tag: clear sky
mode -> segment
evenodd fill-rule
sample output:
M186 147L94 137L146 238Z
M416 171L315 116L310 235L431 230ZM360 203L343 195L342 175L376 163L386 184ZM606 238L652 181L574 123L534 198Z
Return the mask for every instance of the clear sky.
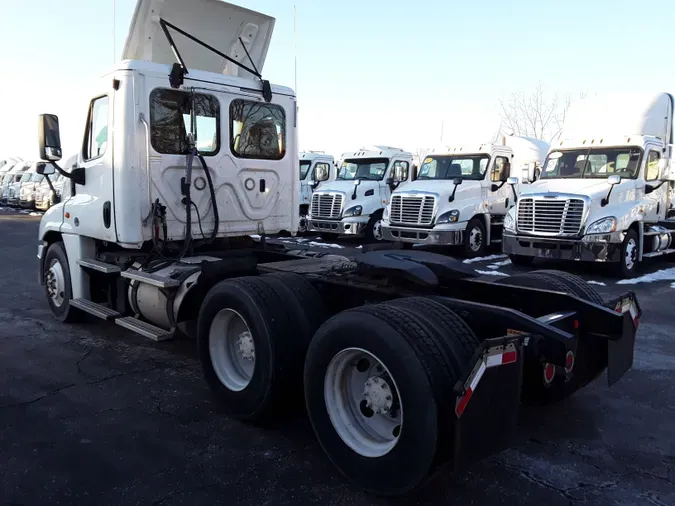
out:
M540 82L548 93L599 93L615 91L675 91L675 0L656 0L640 3L618 0L509 0L418 0L414 2L393 0L238 0L238 4L274 16L277 21L263 76L273 82L294 87L293 4L297 9L297 35L299 126L300 148L338 153L368 144L386 144L412 149L439 144L443 120L445 141L498 126L498 100ZM0 117L0 157L14 155L37 158L37 114L45 112L59 114L65 155L79 149L89 95L88 83L106 71L121 52L136 0L115 0L115 54L113 50L113 0L0 0L0 96L4 97Z

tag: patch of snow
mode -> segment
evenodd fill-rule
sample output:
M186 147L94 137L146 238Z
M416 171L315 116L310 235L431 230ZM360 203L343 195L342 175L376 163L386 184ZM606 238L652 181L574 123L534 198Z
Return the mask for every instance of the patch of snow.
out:
M310 246L319 247L332 248L336 248L341 249L344 247L343 246L336 244L321 243L313 241L311 241L307 244Z
M260 240L261 238L261 236L259 235L250 235L250 237L254 240Z
M355 248L356 249L362 249L363 247L364 246L360 245Z
M309 239L303 238L297 238L297 242L304 242L309 241Z
M588 284L598 285L602 286L606 286L606 283L602 282L595 281L591 280L587 281Z
M468 264L476 262L480 262L503 259L507 257L507 255L501 254L497 255L491 255L483 257L479 257L467 259L464 260L463 263Z
M671 288L674 288L675 290L675 283L671 283Z
M476 269L474 271L482 275L502 276L507 277L510 275L508 274L495 270L489 271L484 271Z
M42 216L43 213L37 212L31 212L30 211L29 216Z
M623 279L616 282L618 284L629 284L650 283L658 281L675 281L675 268L668 268L651 273L638 277L630 279Z
M493 269L499 269L497 268L504 266L512 264L510 259L506 259L506 260L489 265L488 268Z

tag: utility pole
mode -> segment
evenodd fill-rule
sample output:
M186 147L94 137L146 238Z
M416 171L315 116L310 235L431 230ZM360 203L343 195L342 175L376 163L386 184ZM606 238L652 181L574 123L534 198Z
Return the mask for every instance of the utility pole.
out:
M112 40L113 42L113 65L116 61L116 24L115 15L116 11L115 0L112 0L112 8L113 10L112 14L113 36Z
M297 48L296 25L296 7L294 4L293 9L293 32L294 54L294 90L297 98L298 91L297 84Z

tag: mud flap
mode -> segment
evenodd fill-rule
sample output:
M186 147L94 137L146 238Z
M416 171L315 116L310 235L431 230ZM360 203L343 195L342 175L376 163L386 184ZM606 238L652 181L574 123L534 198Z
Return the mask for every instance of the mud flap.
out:
M521 393L524 352L521 336L512 336L505 338L489 339L484 341L474 357L474 365L465 381L459 382L456 388L458 395L455 407L455 414L453 467L455 471L467 468L472 464L511 446L515 435Z
M623 317L623 328L622 335L617 339L612 339L608 340L608 366L607 370L609 387L614 384L632 367L634 356L634 350L635 338L639 324L639 319L641 315L641 310L634 295L631 291L613 303L615 311L622 313Z

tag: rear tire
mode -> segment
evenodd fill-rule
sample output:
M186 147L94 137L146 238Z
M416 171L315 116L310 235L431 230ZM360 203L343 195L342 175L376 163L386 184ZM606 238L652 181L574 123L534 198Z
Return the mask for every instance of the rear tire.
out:
M55 242L48 247L44 262L44 270L43 275L45 292L46 292L48 304L52 313L56 319L62 322L70 323L82 320L83 313L76 308L71 307L69 303L72 298L72 287L69 266L67 256L63 242Z
M544 367L542 363L531 361L526 361L524 366L523 385L521 400L524 404L535 405L546 405L556 403L568 397L601 374L607 366L607 343L581 334L578 339L578 343L572 377L567 382L560 376L556 376L550 385L546 386L543 380L544 374ZM497 280L496 283L527 287L568 293L597 304L602 304L602 297L589 285L581 278L564 272L552 270L540 270L513 276ZM605 367L598 367L601 363ZM592 375L593 370L598 372Z
M528 267L532 266L535 258L533 257L511 254L513 255L509 255L512 264L516 266L523 267Z
M300 296L292 289L284 287L284 282L291 278L252 276L230 279L216 284L206 295L198 316L198 351L204 375L211 390L230 415L241 420L257 423L269 423L296 409L300 398L303 360L312 334L313 324L304 316ZM251 359L251 343L253 351Z
M449 448L454 420L454 405L447 400L456 397L452 389L460 374L452 359L446 359L445 345L460 357L466 353L461 339L438 339L439 322L432 325L432 319L421 318L418 311L406 304L412 300L417 305L416 299L403 299L397 302L359 307L342 312L325 322L312 340L305 364L305 397L310 420L318 440L329 458L342 474L362 488L377 494L390 496L404 494L422 483L430 472L449 454L449 450L439 451L439 446ZM389 401L400 405L400 425L392 430L385 444L376 442L371 448L365 442L369 440L363 424L376 423L386 424L397 413L367 411L366 396L359 402L359 397L369 391L360 382L374 377L382 379L393 385L381 391L392 392ZM349 362L341 367L336 366L345 353L363 353L372 359ZM452 311L434 306L436 311L449 315ZM349 410L342 407L353 404L360 406ZM370 360L382 366L380 373ZM339 381L349 374L352 380Z

